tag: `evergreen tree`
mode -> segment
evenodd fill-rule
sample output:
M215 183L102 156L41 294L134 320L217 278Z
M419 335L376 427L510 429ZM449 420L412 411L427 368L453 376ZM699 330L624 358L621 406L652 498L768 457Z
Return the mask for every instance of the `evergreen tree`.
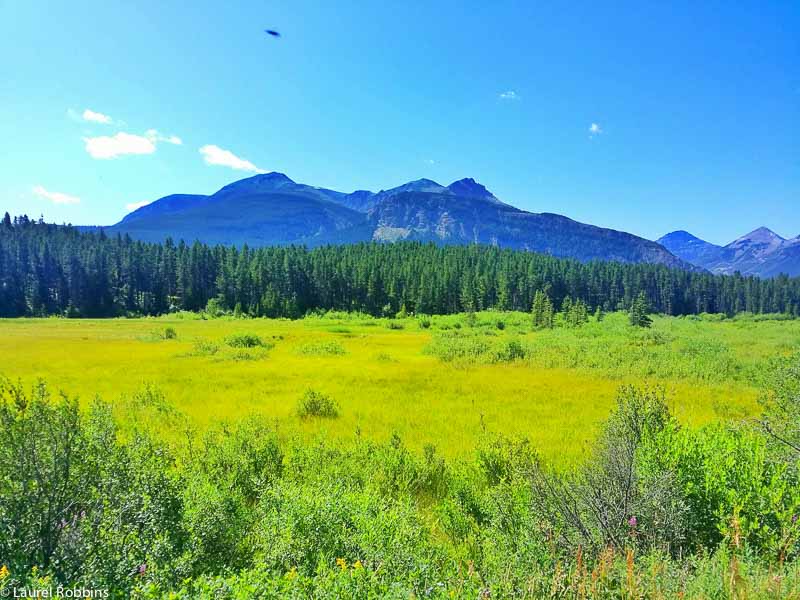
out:
M649 315L649 308L646 296L642 290L633 302L629 312L629 318L630 324L636 327L642 327L647 328L652 325L652 320Z
M579 299L569 303L568 311L564 315L565 323L570 327L578 327L588 322L588 309L586 305L582 300Z
M548 295L543 290L537 290L534 299L532 309L532 317L533 327L537 329L552 328L554 324L554 311L552 303Z

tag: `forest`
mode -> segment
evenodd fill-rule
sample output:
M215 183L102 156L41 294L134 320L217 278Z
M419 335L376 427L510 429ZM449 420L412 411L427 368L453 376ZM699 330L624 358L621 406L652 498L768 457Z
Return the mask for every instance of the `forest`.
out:
M6 214L0 226L0 317L40 316L97 317L157 315L180 311L228 311L255 317L299 317L317 310L359 311L376 316L403 314L449 314L486 309L530 311L537 292L544 293L557 308L568 298L581 301L592 311L628 310L642 293L650 310L667 315L761 313L782 313L796 317L800 311L800 278L779 277L768 279L677 270L650 264L586 263L534 253L486 246L450 246L408 242L391 244L365 243L344 246L239 248L169 241L162 244L144 243L126 237L108 237L101 231L85 232L71 226L54 225Z

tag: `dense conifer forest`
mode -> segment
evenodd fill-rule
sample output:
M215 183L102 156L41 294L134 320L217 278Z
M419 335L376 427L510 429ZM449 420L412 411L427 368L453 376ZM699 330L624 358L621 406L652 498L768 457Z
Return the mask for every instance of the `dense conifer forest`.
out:
M102 230L90 232L6 214L0 226L0 317L63 315L73 317L108 317L132 315L156 315L181 310L197 311L210 307L256 316L296 318L314 310L349 310L389 316L399 312L441 314L490 309L530 311L537 292L542 292L558 308L568 298L582 301L591 310L629 309L642 292L652 311L672 315L707 313L785 313L797 316L800 311L800 278L777 277L770 279L683 271L650 264L586 263L534 253L483 246L444 246L408 242L392 244L367 243L309 249L295 246L257 248L213 246L167 240L164 244L145 243L126 237L108 237Z

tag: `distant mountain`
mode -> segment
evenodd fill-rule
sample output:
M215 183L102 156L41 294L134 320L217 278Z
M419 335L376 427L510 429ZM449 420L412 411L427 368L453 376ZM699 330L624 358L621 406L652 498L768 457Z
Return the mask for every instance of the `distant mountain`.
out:
M745 275L756 275L762 277L772 277L783 273L792 276L800 276L800 236L788 241L766 227L761 227L725 246L718 246L704 241L684 231L679 231L668 234L658 240L660 244L685 261L719 274L731 274L738 271Z
M207 243L257 246L295 244L316 245L374 240L378 241L417 240L448 244L480 243L540 252L583 260L611 260L623 262L647 262L694 270L698 268L676 257L659 244L630 234L580 223L556 214L526 212L501 202L486 187L468 177L444 186L426 178L375 193L364 190L348 193L297 183L282 173L268 173L237 181L210 195L169 195L136 210L115 225L105 228L107 233L125 233L142 240L159 241L169 237L191 241L197 239Z
M128 215L120 223L105 229L110 233L126 233L137 239L148 241L162 241L167 237L189 241L197 239L210 244L223 244L261 246L265 245L302 244L314 245L318 239L335 238L340 232L353 229L365 219L363 214L332 201L329 195L338 193L295 183L283 174L271 173L245 179L226 186L211 196L191 195L170 195L140 208ZM344 234L341 239L350 240Z
M580 223L560 215L544 213L531 213L501 203L494 198L466 197L443 193L419 192L404 192L383 200L368 213L374 239L382 241L415 240L452 244L477 243L539 252L586 261L595 259L625 262L650 262L683 268L687 266L659 245L630 234Z
M705 241L685 231L679 230L668 234L656 241L666 248L672 253L686 261L696 265L713 263L719 257L724 248Z

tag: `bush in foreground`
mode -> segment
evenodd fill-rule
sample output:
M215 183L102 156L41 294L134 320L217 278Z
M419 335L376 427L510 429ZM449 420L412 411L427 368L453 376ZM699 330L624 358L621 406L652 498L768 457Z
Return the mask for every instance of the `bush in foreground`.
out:
M309 388L298 402L297 411L297 415L301 418L317 417L324 418L336 418L339 414L339 409L337 404L331 397Z
M542 463L529 443L488 433L476 443L475 458L446 462L429 446L422 455L405 447L399 436L381 444L358 436L350 442L283 440L260 419L217 425L202 436L188 432L184 443L168 443L144 433L137 423L115 422L108 404L96 401L85 410L65 395L53 397L42 383L29 390L2 379L0 395L0 591L27 585L61 584L111 590L114 597L173 598L385 597L392 598L655 598L793 598L800 593L798 518L800 503L794 457L778 451L759 428L681 427L668 412L660 389L624 388L586 463L570 472L557 472ZM151 385L138 395L138 404L164 414L164 399ZM309 390L309 414L323 415L331 399ZM794 372L785 370L777 399L792 393ZM776 432L781 413L773 412L770 423Z

